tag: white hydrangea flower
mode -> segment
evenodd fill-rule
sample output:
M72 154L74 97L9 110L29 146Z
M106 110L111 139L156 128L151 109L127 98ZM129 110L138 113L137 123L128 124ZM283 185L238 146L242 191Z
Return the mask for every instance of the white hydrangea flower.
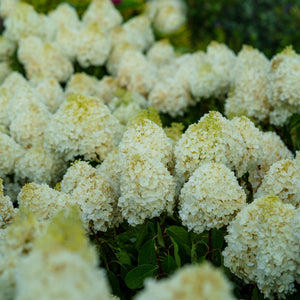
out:
M15 294L16 276L22 256L24 256L31 252L33 246L33 242L45 231L46 226L46 222L40 222L31 214L27 213L25 214L17 214L12 223L5 228L0 230L0 299L15 299Z
M110 76L104 76L98 83L97 94L98 94L100 98L104 100L105 104L109 104L111 100L115 97L115 94L120 88L117 78Z
M289 149L286 146L279 136L274 132L262 132L263 151L261 158L261 164L257 168L253 170L249 170L249 181L251 184L254 192L256 192L269 168L276 162L286 158L292 159L293 155Z
M146 8L146 12L153 21L154 26L156 30L163 34L170 34L176 32L186 21L186 4L181 0L153 0L148 3Z
M3 19L4 18L6 17L13 12L15 5L21 0L1 0L0 3L0 15Z
M241 173L245 173L249 171L257 168L257 166L261 164L261 159L263 155L263 133L259 129L255 127L255 124L246 117L242 116L243 117L235 117L230 121L234 126L240 133L243 139L246 149L243 155L244 155L241 159L240 164L238 168Z
M134 121L127 129L124 133L123 137L119 145L119 150L122 157L126 158L136 154L142 155L140 156L161 162L166 166L171 164L173 155L172 146L172 142L167 136L164 131L159 125L147 118L143 119L141 118Z
M103 176L106 176L108 179L110 184L114 189L117 198L120 197L121 193L120 188L120 177L121 175L120 160L118 148L115 148L114 150L109 153L106 157L103 162L96 167L96 172Z
M69 3L63 2L65 3L61 3L56 7L57 8L49 13L49 18L55 23L58 28L66 27L76 29L80 29L81 25L80 21L75 8L71 5Z
M150 63L143 54L139 52L126 51L123 55L121 59L119 67L117 76L121 87L127 88L129 91L138 93L146 97L148 95L156 81L156 74L157 70L154 64Z
M32 88L27 90L22 90L18 93L10 100L9 105L10 133L13 138L17 142L25 148L31 147L33 145L42 141L45 127L47 126L50 120L51 114L43 103L43 96L36 91Z
M130 52L132 56L136 56L136 52L139 53L139 51L132 45L128 43L124 43L120 45L116 45L112 50L106 64L106 67L108 71L112 76L116 77L118 73L121 61L123 57L126 52Z
M270 115L270 123L277 125L282 125L287 122L288 119L295 111L300 110L300 93L298 87L298 82L300 78L300 56L290 47L288 47L280 53L274 56L271 61L271 66L269 75L272 89L272 97L270 101L273 107L273 109Z
M45 149L42 142L34 145L31 148L27 149L23 155L17 160L15 164L14 171L15 179L21 182L31 182L53 184L59 181L67 168L66 163L60 156L56 154Z
M16 280L16 294L15 299L19 300L40 299L56 299L60 300L71 299L79 300L85 298L97 300L109 300L110 289L104 271L98 268L98 262L96 250L89 242L80 223L78 216L74 216L67 211L58 213L52 220L48 227L46 232L35 242L33 249L28 255L20 260Z
M296 208L300 206L300 168L295 159L285 159L274 163L270 168L263 178L262 183L254 196L257 198L269 195L274 195L279 197L284 203L288 203L293 204Z
M234 79L233 80L233 85L225 104L225 113L228 117L244 115L255 119L261 121L267 118L271 110L270 101L272 94L268 74L270 66L270 61L266 58L264 54L249 46L244 46L238 54L233 72Z
M21 39L19 46L18 52L18 56L19 60L23 63L26 70L26 74L29 79L33 77L52 77L56 79L60 82L66 81L70 76L73 72L73 67L70 61L63 55L55 44L51 43L46 43L37 37L33 36Z
M16 209L14 207L12 202L11 201L9 196L4 196L3 189L3 182L1 178L0 179L0 229L12 221L16 213Z
M13 138L4 133L0 132L0 154L1 152L0 159L0 177L2 177L8 174L12 174L14 172L15 164L18 159L23 156L25 151L24 150L20 145L15 142Z
M153 87L149 95L149 105L155 108L158 112L167 113L171 116L175 117L179 115L183 115L188 106L192 102L190 94L181 83L180 81L174 78L168 78L157 82Z
M24 185L20 192L18 196L18 201L20 209L25 209L33 213L38 220L45 220L49 219L55 215L58 211L72 204L72 199L70 195L60 192L51 188L46 184L39 184L32 182Z
M109 35L103 30L101 25L97 23L92 23L82 27L80 31L78 36L77 51L76 56L79 63L82 67L87 67L92 65L95 66L99 66L104 64L108 57L111 49L111 39Z
M165 300L188 299L198 299L231 300L235 299L232 291L233 287L224 274L218 269L206 262L200 265L187 265L179 269L171 276L167 279L163 279L158 281L153 279L146 279L145 284L145 288L134 297L135 300Z
M118 202L123 217L133 226L143 223L147 218L159 217L164 211L171 213L174 205L175 189L175 181L163 163L158 160L152 159L137 153L129 155L121 160L121 165L122 171L120 181L120 185L121 195Z
M12 55L15 50L16 46L15 43L2 36L0 36L0 61L4 61L8 59Z
M245 150L245 145L242 136L235 126L228 120L222 116L219 112L212 111L202 117L197 124L192 124L189 127L178 141L174 150L176 162L176 167L177 176L180 177L183 182L187 180L202 162L212 162L223 163L232 170L235 170L238 177L243 175L244 170L239 170L239 167L244 156Z
M109 179L87 163L82 161L78 161L69 168L66 174L65 174L61 183L61 191L65 193L69 193L73 199L72 202L75 206L79 208L82 222L85 228L89 229L90 226L98 231L106 231L108 227L112 227L119 224L122 219L120 215L119 209L117 206L117 200L115 192L110 183Z
M299 234L299 210L297 211L293 205L283 203L277 196L266 196L255 200L249 205L242 210L228 228L229 233L225 238L227 246L223 252L224 260L224 265L229 268L234 274L243 279L247 283L256 283L266 298L273 299L276 293L280 299L285 298L285 294L292 293L295 291L294 284L294 280L299 280L299 275L300 257L299 259L300 247L299 240L294 238Z
M216 163L204 163L199 166L192 175L187 183L185 183L181 191L179 199L179 214L183 224L188 227L188 229L200 234L205 230L216 228L218 229L228 224L233 220L235 216L246 204L246 195L242 187L238 183L237 179L232 171L222 164Z
M114 96L109 103L108 106L111 110L113 115L119 120L121 124L126 125L131 119L137 115L137 113L144 109L148 106L147 100L142 96L139 94L121 89L120 89L116 91Z
M48 109L51 113L55 113L59 107L63 102L65 99L64 93L62 88L59 83L55 78L48 77L44 77L40 78L36 77L29 81L29 83L37 92L43 96L42 98L42 102L46 105Z
M221 44L217 42L213 41L208 45L207 50L207 54L206 56L208 61L211 65L218 78L218 85L215 92L216 96L223 95L227 93L232 83L232 70L234 67L236 59L236 56L232 50L228 48L225 44Z
M22 185L9 175L2 177L4 185L4 191L6 195L10 197L10 198L13 203L17 203L17 197L22 188Z
M31 36L35 36L39 37L44 40L50 41L52 39L55 32L55 26L53 22L46 16L38 13L34 10L33 6L23 2L17 2L13 6L4 22L5 27L4 36L10 40L17 42L21 39Z
M88 8L85 12L82 18L83 22L86 23L99 23L99 25L103 27L102 28L106 30L110 30L111 29L117 25L120 25L122 22L122 17L120 13L114 6L110 0L92 0Z
M113 46L117 46L124 43L128 43L135 47L138 51L144 51L148 49L154 42L154 36L152 31L151 24L149 18L145 15L137 15L139 16L133 17L121 26L117 26L110 31L110 36L111 34Z
M81 94L87 96L93 97L97 97L101 102L102 100L101 94L101 90L99 87L99 81L96 77L88 75L89 74L83 73L74 73L71 77L67 83L65 90L65 93L67 96L73 93L74 94Z
M175 52L173 47L169 41L165 39L157 41L156 41L149 50L148 49L147 56L148 60L154 63L158 66L169 63L175 58Z
M118 144L122 134L122 128L118 120L112 116L107 106L103 104L96 98L87 97L79 94L73 94L68 97L66 101L62 104L49 123L44 133L46 146L51 148L55 151L63 154L67 161L81 154L86 159L99 160L103 160L108 153Z

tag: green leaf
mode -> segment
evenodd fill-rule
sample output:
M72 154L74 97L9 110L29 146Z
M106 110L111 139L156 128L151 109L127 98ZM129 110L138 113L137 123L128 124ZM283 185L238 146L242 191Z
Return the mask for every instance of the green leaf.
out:
M139 250L143 244L146 239L147 239L148 231L148 225L146 221L145 224L142 225L137 235L136 240L136 248Z
M179 253L179 249L178 245L175 240L171 237L170 237L174 247L174 255L176 263L178 267L181 267L181 259Z
M126 251L122 250L121 250L115 254L120 263L120 264L124 265L123 264L131 265L131 261L130 257Z
M110 271L108 271L107 274L108 279L111 287L112 289L113 294L120 296L122 295L122 294L119 283L117 276L112 272Z
M144 265L140 265L137 267L128 272L127 277L126 275L125 281L126 285L131 289L138 289L143 287L143 283L146 278L151 277L153 276L155 271L156 271L157 267L150 264L142 264Z
M174 240L181 246L182 246L187 253L190 254L190 249L191 245L190 236L188 232L182 227L173 225L167 228L167 233L171 235Z
M155 265L157 264L156 259L155 244L154 240L150 239L152 240L148 240L141 248L139 252L138 259L138 263L139 265L146 264L150 264Z
M177 266L176 262L172 256L169 255L163 259L161 263L162 267L164 272L168 274L172 273L175 269L176 271Z

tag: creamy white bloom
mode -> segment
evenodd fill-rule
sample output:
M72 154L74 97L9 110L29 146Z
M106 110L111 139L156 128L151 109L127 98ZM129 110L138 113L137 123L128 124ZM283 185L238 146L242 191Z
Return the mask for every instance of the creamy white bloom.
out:
M12 223L5 228L0 230L0 299L15 299L15 291L16 277L22 256L24 256L31 252L34 240L45 231L46 226L46 222L40 222L31 214L28 213L24 214L17 214Z
M277 196L266 196L255 200L240 212L228 228L229 233L225 238L227 246L223 252L224 260L224 265L229 268L234 274L243 279L247 283L256 283L266 298L273 299L276 293L279 298L285 298L285 294L291 293L295 292L294 281L299 280L299 276L300 256L299 258L300 246L299 241L296 237L299 233L299 213L293 205L283 203Z
M133 226L144 223L145 219L159 216L164 212L172 213L173 205L174 207L175 187L175 182L168 170L159 160L152 159L138 153L129 155L125 158L122 159L120 164L122 169L120 184L121 195L118 202L123 217Z
M141 118L134 121L127 129L124 133L123 137L119 145L119 150L122 157L126 158L136 154L140 155L142 157L148 158L162 162L166 166L171 164L172 160L172 145L171 141L167 136L164 131L159 125L152 121L146 118L144 119Z
M86 25L82 27L79 33L78 38L76 56L79 63L82 67L87 67L92 65L97 66L103 65L107 59L111 49L111 39L109 35L103 30L101 25L97 23L92 23Z
M46 146L61 154L68 160L80 155L84 156L86 159L99 160L103 160L108 153L118 144L122 134L122 128L118 120L112 116L107 106L103 104L96 98L87 97L79 94L73 94L68 97L66 101L62 104L49 123L44 133Z
M254 196L257 198L268 195L274 195L279 197L284 203L288 203L293 204L296 208L300 206L300 169L297 163L296 159L285 159L274 163L270 168L263 178L262 183Z
M0 3L0 16L3 18L7 17L13 11L14 7L20 0L1 0Z
M77 215L73 216L68 210L65 212L60 212L53 218L44 235L37 239L34 245L32 252L20 260L18 270L16 276L16 294L15 299L21 300L38 299L56 299L60 300L71 299L82 299L86 297L89 299L108 300L110 291L104 271L99 269L97 255L95 248L90 245L88 239L85 235Z
M3 182L1 178L0 179L0 229L8 223L10 223L13 219L16 213L16 209L14 207L12 202L11 201L9 196L4 196L3 189Z
M18 201L20 209L25 209L33 213L35 217L39 220L45 220L49 219L53 216L60 210L66 207L72 203L72 199L70 195L60 192L51 188L46 184L39 184L32 182L24 185L18 196Z
M300 109L300 94L298 84L300 77L300 56L290 47L288 47L280 53L274 56L271 61L271 66L269 75L272 89L272 97L270 101L273 107L273 110L270 115L270 123L277 125L282 125L287 122L288 118L296 111Z
M197 299L202 300L206 299L225 300L232 300L236 298L233 295L231 284L220 270L212 266L207 262L200 265L187 265L181 268L168 278L159 280L159 281L152 279L146 279L145 284L145 288L133 299L138 300L161 300L192 299Z
M48 41L52 40L55 33L55 26L53 22L47 16L37 13L32 6L26 3L22 2L17 2L12 8L4 22L5 27L4 36L10 40L17 42L21 39L31 36L36 36Z
M102 96L101 98L102 93L101 89L99 86L99 82L97 78L93 76L91 76L85 73L74 73L71 77L67 83L65 90L65 93L67 96L73 93L74 94L81 94L87 96L93 97L97 97L101 102L102 100Z
M31 182L53 184L59 181L62 177L67 167L66 163L59 155L44 148L43 142L31 146L33 147L25 150L23 155L16 161L14 169L15 180L19 180L21 182Z
M156 81L156 74L157 70L155 66L150 62L146 58L142 53L138 52L126 51L121 58L117 76L121 87L127 88L129 91L138 93L146 97L148 95Z
M120 13L114 6L110 0L92 0L88 8L85 12L82 18L83 22L86 23L99 23L99 24L103 29L108 30L109 30L118 25L122 23L122 17Z
M48 125L51 115L51 114L47 108L43 103L43 96L36 91L32 87L31 89L21 90L10 100L9 105L9 114L10 124L9 128L11 136L15 139L14 140L25 148L27 148L37 143L43 141L44 128Z
M179 202L179 214L182 221L183 225L187 226L189 230L192 230L199 234L206 230L214 228L218 229L228 224L233 220L235 216L246 204L246 195L242 187L238 183L237 179L232 171L222 164L214 163L204 163L199 166L184 185L180 193Z
M242 157L239 164L238 169L241 173L245 173L249 171L257 168L257 166L261 164L261 159L263 155L263 133L259 129L255 127L255 124L246 117L235 117L230 121L234 126L240 133L243 139L245 147L246 147L245 152L241 153Z
M151 24L149 18L145 15L137 15L139 16L133 17L121 26L117 26L113 28L110 32L112 39L113 46L117 46L123 43L128 43L140 51L144 51L148 49L154 42L154 36L152 31Z
M20 145L15 142L13 138L4 133L0 132L0 154L1 152L0 159L0 177L3 177L4 175L11 174L14 172L15 164L18 159L23 156L25 151L24 150Z
M244 115L255 119L261 121L267 118L270 112L271 107L270 102L272 95L268 74L270 66L270 61L266 58L264 54L249 46L244 46L238 54L233 72L233 86L229 93L228 97L225 104L225 113L228 117Z
M109 104L111 100L115 97L115 94L120 88L117 78L110 76L105 76L99 81L97 89L97 93L100 98L104 100L105 104Z
M29 83L35 90L36 91L43 96L42 98L42 102L46 105L48 109L51 113L55 113L59 107L65 99L64 93L62 88L59 83L55 78L48 77L44 77L40 78L36 77L29 81Z
M164 40L160 40L155 42L149 50L148 49L147 56L148 60L149 60L154 63L158 66L171 62L171 60L175 58L175 52L173 47L169 41L165 39Z
M211 65L218 79L217 81L218 83L215 94L216 96L223 95L227 93L232 83L233 78L232 77L232 70L234 67L236 59L236 56L232 50L228 48L225 44L221 44L217 42L213 41L208 45L207 50L207 54L206 56L208 61Z
M274 163L283 159L288 159L286 158L292 159L293 157L292 153L286 146L280 137L274 132L262 132L263 148L261 159L261 164L255 169L249 170L249 181L251 184L254 192L256 192L262 181L266 173L269 169Z
M186 21L186 4L181 0L152 0L147 3L146 12L153 21L155 29L161 33L165 34L169 34L173 33L179 29Z
M192 124L189 127L178 141L174 150L176 162L176 167L177 176L181 178L183 182L186 181L202 162L212 162L223 163L232 170L235 170L238 177L242 177L244 170L239 169L245 150L245 144L241 135L237 128L228 120L222 116L219 112L211 111L210 113L203 116L197 124Z
M192 102L190 93L185 88L178 79L172 78L168 78L157 82L153 87L149 95L149 105L155 108L158 112L167 113L171 116L175 117L179 115L183 115L188 106Z
M120 45L115 45L112 50L109 57L108 58L106 66L109 73L110 74L115 77L117 76L121 61L123 57L126 52L130 52L132 56L139 55L135 52L140 53L134 46L128 43L123 43Z
M65 81L69 78L73 71L73 67L70 61L62 54L57 46L53 43L46 43L37 37L32 36L25 38L21 39L19 46L18 52L18 56L19 60L23 63L26 70L26 74L29 79L33 77L53 77L60 82Z
M110 183L109 179L87 163L82 161L78 161L69 168L66 174L65 174L61 183L61 191L69 194L73 198L72 202L79 210L83 226L88 230L90 226L97 231L106 231L108 227L112 227L119 224L122 219L120 215L119 209L117 206L117 198L114 190Z

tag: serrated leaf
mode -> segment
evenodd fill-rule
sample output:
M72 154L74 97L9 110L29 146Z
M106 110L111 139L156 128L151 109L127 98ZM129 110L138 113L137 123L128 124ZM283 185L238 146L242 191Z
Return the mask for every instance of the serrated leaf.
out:
M169 273L167 274L174 272L172 271L176 270L177 266L176 262L172 256L169 255L163 259L161 263L162 267L164 272Z
M144 280L149 277L152 277L157 267L150 264L143 264L129 271L125 278L125 282L127 286L131 289L138 289L143 287Z
M136 240L136 248L139 249L140 249L144 242L147 238L148 232L148 228L147 221L146 223L142 225L137 235Z
M121 291L118 279L116 275L111 271L107 271L107 275L110 285L112 289L113 294L120 295L122 294Z
M148 240L141 248L139 252L138 259L138 264L140 265L145 264L149 264L156 265L156 259L155 244L154 240L150 239L152 240Z

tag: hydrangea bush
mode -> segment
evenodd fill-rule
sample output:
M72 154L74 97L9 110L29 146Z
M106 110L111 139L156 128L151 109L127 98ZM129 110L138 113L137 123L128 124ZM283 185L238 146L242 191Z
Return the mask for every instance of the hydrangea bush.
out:
M248 44L234 50L221 39L197 46L194 19L197 1L171 0L92 0L88 1L0 0L1 33L0 40L0 300L133 299L137 300L156 299L300 299L300 54L290 44L271 54ZM219 2L198 1L207 3L208 10Z

